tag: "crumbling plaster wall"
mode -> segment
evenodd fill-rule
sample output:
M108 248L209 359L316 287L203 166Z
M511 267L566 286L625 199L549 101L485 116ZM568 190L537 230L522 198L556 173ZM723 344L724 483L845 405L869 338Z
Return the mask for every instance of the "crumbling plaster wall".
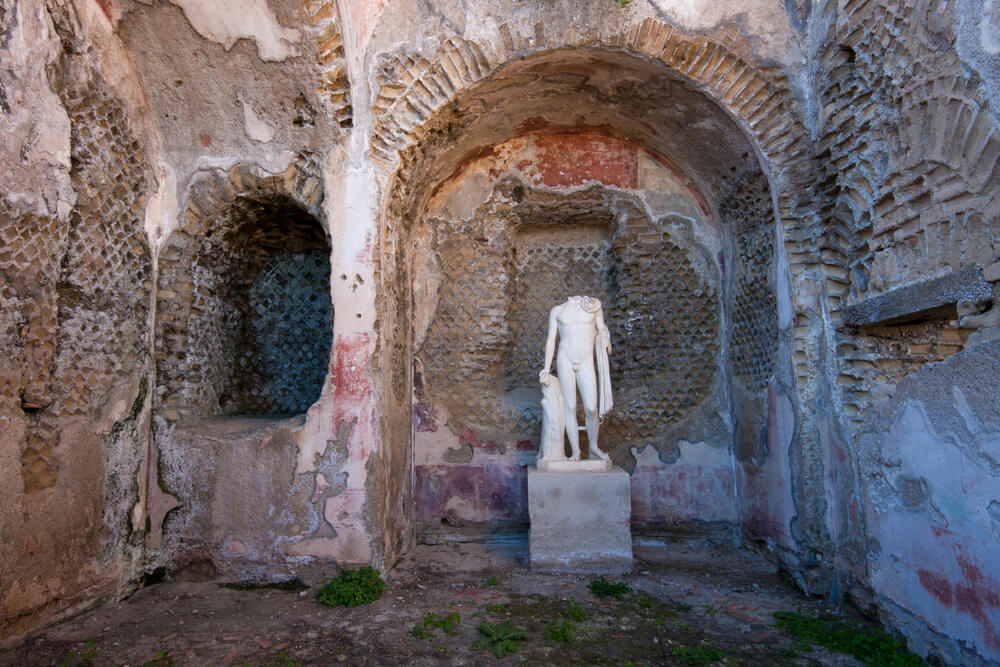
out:
M997 414L995 364L998 317L995 305L1000 241L997 212L999 139L996 135L995 19L990 2L885 2L825 3L815 6L811 38L816 47L820 160L829 165L831 192L824 252L839 259L843 269L828 270L822 297L829 312L836 375L827 396L842 416L839 440L855 452L860 492L841 512L841 525L854 526L860 517L865 529L850 528L850 562L865 565L863 580L887 623L908 635L919 650L937 653L950 662L970 664L998 659L997 540L989 509L1000 495L1000 482L990 446Z
M0 78L3 190L0 194L0 355L4 360L0 398L0 498L0 639L17 634L125 591L141 557L141 524L132 524L132 508L140 499L148 440L151 368L148 341L153 265L144 229L145 204L155 187L151 158L158 148L132 65L95 3L21 1L0 3Z
M353 121L341 22L335 2L267 3L247 1L242 14L206 3L114 3L113 10L120 36L135 58L162 142L160 214L152 232L158 240L160 288L157 300L157 364L165 371L156 396L155 460L163 488L148 553L150 566L183 567L187 562L208 561L225 577L252 580L323 576L338 564L379 562L377 474L373 475L375 436L368 362L373 346L371 305L353 292L371 278L364 231L358 238L350 209L359 202L342 144ZM228 421L202 421L216 411L208 404L185 403L183 387L199 378L198 348L185 357L182 341L188 339L197 348L199 316L210 311L188 274L191 268L184 259L219 227L215 221L274 205L280 215L309 215L323 226L330 248L329 298L335 318L323 389L303 419L265 420L234 416ZM231 252L224 238L218 250L220 262ZM165 31L171 35L169 42L158 38Z
M3 629L8 635L112 593L136 571L143 539L152 565L211 559L238 576L288 576L315 562L393 562L410 539L413 424L420 423L423 374L411 365L413 326L421 317L410 236L435 190L473 150L480 130L487 147L532 129L491 118L484 103L462 101L463 92L482 82L498 101L523 90L493 75L538 53L572 47L608 58L629 54L672 73L717 103L748 139L770 189L741 180L748 170L713 175L711 160L686 164L722 224L741 228L739 212L753 208L775 225L742 231L728 248L721 290L767 283L774 291L775 321L724 311L721 343L737 351L748 330L774 335L773 355L726 356L738 517L812 592L870 600L921 646L955 660L997 659L996 505L995 400L997 242L996 9L992 0L805 2L634 1L625 9L598 0L545 2L376 0L339 3L245 2L244 11L226 14L196 1L0 1L0 121L4 127L0 263L3 381L0 423ZM158 415L156 449L150 446L146 427L154 400L150 338L160 254L200 210L196 185L212 180L247 195L233 177L308 203L329 232L334 333L327 381L307 416L269 423L179 424ZM604 125L638 145L656 144L657 121L646 128L614 110L615 90L599 104L580 105L583 121L542 113L550 125ZM636 471L659 466L663 453L650 446L638 452ZM469 440L425 452L490 455ZM105 350L85 346L95 330L119 332ZM99 294L84 283L101 265L109 278ZM315 169L300 181L297 165L305 153L315 156ZM251 479L261 483L254 495L237 492ZM770 239L774 265L761 271ZM115 183L94 173L125 175Z
M471 162L438 188L413 236L412 274L415 368L414 517L424 538L446 526L526 524L524 469L537 455L540 421L537 375L543 363L548 310L570 294L585 293L601 298L612 336L612 379L617 403L602 425L602 447L631 473L635 525L736 520L725 382L718 356L721 345L721 232L675 167L666 167L638 148L609 137L585 134L527 135L495 147L491 155Z

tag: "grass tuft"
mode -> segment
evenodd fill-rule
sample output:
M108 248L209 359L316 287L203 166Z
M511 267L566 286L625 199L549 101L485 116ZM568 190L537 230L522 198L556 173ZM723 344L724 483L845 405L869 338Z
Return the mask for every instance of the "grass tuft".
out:
M356 570L347 570L319 590L317 598L320 603L330 606L341 606L354 607L370 603L379 599L386 585L382 579L379 572L371 567L367 566Z
M797 612L786 612L780 611L774 613L777 627L788 632L800 640L796 645L796 650L811 650L811 644L818 644L832 651L850 655L874 667L907 667L925 665L924 661L918 656L907 651L904 644L890 635L879 630L840 620L828 620L806 616Z
M425 615L421 623L414 626L411 632L414 636L423 639L429 639L433 636L434 630L439 628L447 635L451 636L457 633L457 627L461 622L459 614L455 612L451 612L446 615L441 615L434 613L429 613Z
M498 626L487 622L480 623L477 629L481 636L473 645L474 649L490 648L496 658L502 658L508 654L517 652L518 648L517 642L527 640L527 633L524 629L513 627L509 620Z
M624 599L625 595L629 593L631 589L628 585L622 582L610 582L602 576L597 579L592 580L588 585L590 592L598 597L613 597L619 600Z

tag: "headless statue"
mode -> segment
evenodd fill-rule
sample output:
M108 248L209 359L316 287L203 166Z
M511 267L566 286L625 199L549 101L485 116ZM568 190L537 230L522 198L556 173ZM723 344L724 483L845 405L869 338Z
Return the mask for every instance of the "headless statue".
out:
M571 460L580 460L579 431L576 415L577 389L582 399L589 445L590 458L608 459L608 455L598 447L598 422L613 406L609 372L610 334L605 324L600 300L584 296L571 296L565 301L550 310L545 356L545 365L539 376L543 394L543 434L539 457L549 460L564 459L562 432L568 437L572 451ZM559 347L556 363L557 377L550 374L558 333Z

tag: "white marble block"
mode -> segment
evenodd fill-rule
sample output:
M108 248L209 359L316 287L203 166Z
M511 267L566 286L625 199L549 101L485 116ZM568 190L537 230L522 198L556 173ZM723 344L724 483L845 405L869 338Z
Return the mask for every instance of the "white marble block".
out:
M527 475L530 525L530 565L532 570L547 572L618 574L630 571L632 563L630 480L629 474L617 466L608 472L563 472L543 471L529 467Z

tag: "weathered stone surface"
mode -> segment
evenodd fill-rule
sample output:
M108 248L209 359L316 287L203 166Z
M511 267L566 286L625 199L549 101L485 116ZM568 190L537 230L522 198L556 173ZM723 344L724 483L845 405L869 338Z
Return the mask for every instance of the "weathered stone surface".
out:
M420 0L233 0L229 3L0 0L0 636L15 635L100 599L123 594L154 567L190 564L203 571L292 573L301 564L394 563L416 538L523 529L529 515L525 467L536 457L539 316L570 292L594 294L615 310L611 367L628 378L605 425L615 462L631 473L631 520L646 527L707 522L761 543L807 592L866 600L919 650L952 662L1000 661L993 549L998 529L995 344L1000 336L1000 149L996 113L1000 90L998 0L634 1L621 10L610 0L551 2ZM224 423L187 421L195 413L306 412L274 438L234 437Z
M546 472L528 468L528 505L530 520L530 565L533 570L545 572L616 573L629 572L632 562L632 543L630 526L631 496L628 473L619 468L606 472Z
M887 325L901 324L920 320L953 319L957 316L956 304L964 302L977 302L991 299L994 295L993 286L984 280L982 267L970 266L947 275L903 287L848 307L844 311L844 323L850 326Z

